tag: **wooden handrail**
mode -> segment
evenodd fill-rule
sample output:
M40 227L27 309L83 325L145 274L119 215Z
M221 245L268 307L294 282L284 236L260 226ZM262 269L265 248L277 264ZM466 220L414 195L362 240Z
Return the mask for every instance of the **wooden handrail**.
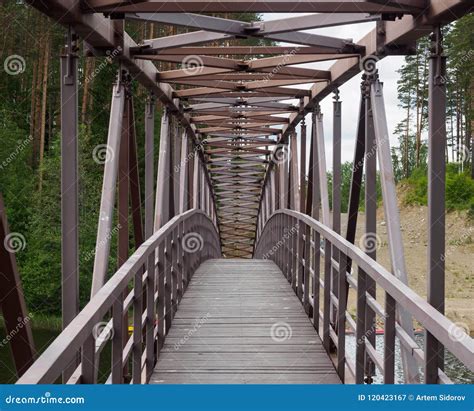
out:
M17 384L27 384L54 383L68 365L75 357L90 337L94 328L112 308L119 297L123 299L123 294L127 287L141 267L146 266L148 257L167 240L174 231L179 228L181 223L187 223L198 217L203 219L203 223L213 236L212 240L215 244L206 244L205 248L201 246L203 256L218 257L220 254L218 233L214 224L211 220L202 210L192 209L174 217L140 246L96 294L77 316L58 336L17 382ZM187 264L193 271L199 264ZM182 252L182 245L179 241L178 248ZM141 333L142 329L133 331Z
M362 250L320 222L303 213L287 209L279 209L274 212L267 221L258 239L256 246L256 257L263 257L279 238L273 238L269 241L272 232L275 233L274 226L276 220L284 216L290 217L288 224L293 225L292 219L300 225L308 226L341 252L346 258L350 258L355 264L375 281L398 305L402 306L428 331L468 368L474 372L474 340L467 334L461 338L453 338L453 333L458 327L450 320L387 270L381 265L370 257ZM292 242L288 241L289 254L293 259L297 249L291 249ZM304 268L310 271L309 258L304 258ZM297 233L302 233L306 230L300 228ZM319 303L315 302L313 307L318 307ZM271 258L277 253L270 253ZM302 259L300 254L296 259ZM286 252L279 252L280 256ZM318 315L316 308L314 315Z

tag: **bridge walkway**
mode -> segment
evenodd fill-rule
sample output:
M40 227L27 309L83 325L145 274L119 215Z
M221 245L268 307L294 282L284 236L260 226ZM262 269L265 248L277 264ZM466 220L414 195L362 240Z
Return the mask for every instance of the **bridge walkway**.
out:
M341 382L330 359L323 348L321 341L290 285L280 270L272 261L241 259L212 259L203 263L195 273L181 301L149 384L214 384L230 383L239 384L265 383L282 384L332 384Z

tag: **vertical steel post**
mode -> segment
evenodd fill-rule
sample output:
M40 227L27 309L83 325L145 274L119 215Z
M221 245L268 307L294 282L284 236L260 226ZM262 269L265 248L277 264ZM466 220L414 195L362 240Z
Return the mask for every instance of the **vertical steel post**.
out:
M337 88L334 93L333 112L333 167L332 190L332 228L336 233L340 234L341 224L341 127L341 102L339 99L339 91ZM339 271L343 272L345 276L345 271L337 269L333 266L332 273L332 282L331 287L336 298L339 298ZM338 249L333 246L332 249L332 257L338 264L340 259L340 254ZM336 319L336 309L334 308L333 314Z
M342 103L339 98L339 91L337 88L334 93L333 112L333 173L332 196L333 219L332 228L336 233L340 234L341 224L341 130L342 116L341 118ZM334 254L334 258L338 261L338 255Z
M130 199L131 213L135 244L135 250L143 243L144 237L142 215L142 205L141 190L138 155L136 133L135 124L134 103L133 94L130 95L129 122L129 181Z
M366 113L366 98L367 90L364 75L361 87L361 96L358 123L351 181L348 205L348 220L346 232L346 238L349 242L354 243L356 232L363 172L365 159ZM366 367L365 337L366 335L366 282L367 274L359 268L357 276L357 308L356 331L356 361L355 380L356 384L363 384L365 375ZM352 261L347 258L345 272L351 272ZM348 291L345 296L345 300L347 305Z
M193 183L193 208L197 208L196 209L200 208L200 189L201 191L200 182L200 159L198 154L194 160Z
M301 123L300 148L300 188L299 192L300 200L299 210L303 213L305 212L306 200L306 151L307 129L304 116Z
M179 214L184 213L188 209L188 205L187 201L188 197L188 160L188 141L187 137L186 132L183 132L181 139L181 149L179 173Z
M428 173L428 257L427 298L429 303L444 315L445 308L445 174L446 168L445 161L446 139L446 88L445 84L446 68L446 58L443 54L441 26L437 26L431 36L431 54L429 64L429 104ZM432 334L427 331L425 342L425 383L433 384L438 382L438 368L444 370L444 348Z
M75 317L79 311L79 203L78 188L79 184L78 163L78 84L77 80L78 64L78 58L76 54L76 42L74 32L69 28L65 54L61 56L61 79L60 83L61 91L61 246L62 280L61 284L62 294L62 324L63 330ZM63 382L67 381L72 374L77 365L78 357L66 370L63 374Z
M170 220L170 199L171 195L170 190L170 169L171 153L169 127L169 114L166 108L164 109L161 120L160 141L158 167L155 204L155 209L154 230L156 231Z
M117 254L118 260L118 268L125 263L128 258L129 252L129 196L130 192L129 175L129 151L131 103L130 86L127 81L126 92L126 100L123 118L123 123L119 154L118 189L118 250Z
M319 220L320 215L319 211L321 198L320 191L320 183L318 161L317 126L317 109L315 109L312 114L312 123L311 152L309 174L311 177L311 203L308 202L308 212L314 219ZM312 287L313 289L313 324L317 332L319 333L320 318L320 282L321 236L315 229L314 232L314 245L312 266L314 271Z
M154 125L155 103L153 93L147 99L145 110L145 240L149 238L153 233L154 201ZM155 363L155 347L156 347L154 334L156 314L155 313L155 276L156 272L155 267L155 252L152 252L147 261L146 305L147 312L146 329L146 379L149 380L153 371Z
M377 213L377 191L376 187L377 165L377 143L375 138L373 116L370 97L369 83L366 81L364 90L365 104L365 195L365 233L361 242L365 252L375 261L378 242L376 217ZM376 314L370 306L366 304L365 311L365 328L364 332L365 338L375 349L376 339ZM363 282L366 292L374 298L376 297L376 284L374 280L368 276L365 275ZM366 374L367 382L372 382L372 377L375 373L375 365L367 355L366 362ZM361 298L365 303L365 297Z
M145 110L145 239L148 239L153 233L154 203L154 133L155 111L155 99L153 94L150 94L147 100Z
M117 267L120 268L128 259L130 246L129 237L129 205L130 185L129 162L129 147L131 124L131 108L132 102L131 89L131 85L129 81L128 74L125 74L125 105L122 124L122 130L119 153L118 188L118 202L117 206L118 218L118 237L117 260ZM123 336L124 348L128 337L128 328L129 322L128 313L126 310L123 314ZM124 365L124 374L127 380L130 379L128 363ZM124 293L123 298L125 299L128 293L128 286Z
M316 117L316 135L317 153L318 157L317 160L319 173L320 193L320 197L322 213L322 221L326 226L331 227L330 217L329 200L326 159L325 152L325 146L323 122L323 116L318 106Z

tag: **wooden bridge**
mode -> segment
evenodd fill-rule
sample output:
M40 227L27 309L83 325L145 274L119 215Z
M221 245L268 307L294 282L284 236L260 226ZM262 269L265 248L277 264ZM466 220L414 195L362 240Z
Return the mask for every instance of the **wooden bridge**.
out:
M445 194L445 58L443 54L441 26L471 11L468 2L460 0L326 1L218 0L129 1L121 0L30 0L26 1L67 28L68 34L61 59L63 331L37 359L33 357L26 325L11 344L20 377L17 383L95 383L103 380L109 383L371 383L377 371L387 384L395 382L395 358L400 355L405 382L450 383L444 369L445 348L474 372L474 341L444 316ZM375 64L385 56L412 54L417 38L430 33L432 42L429 75L429 190L427 300L419 296L407 284L409 274L405 264L382 83ZM78 41L84 40L89 58L108 56L120 65L112 94L90 303L80 311L78 301L78 138ZM337 87L362 73L358 123L354 128L355 144L347 224L341 225L341 132L342 106ZM8 309L3 308L8 328L25 315L13 254L2 249L1 258L10 292ZM150 92L146 101L144 148L144 193L140 192L135 121L133 83L138 82ZM376 188L377 164L380 174L391 261L391 271L376 263ZM136 42L125 30L127 20L161 23L187 29L179 34ZM374 22L374 29L358 42L304 32L311 29L366 22ZM328 188L323 117L319 103L334 92L332 149L333 157L332 192ZM250 12L313 13L279 20L247 22L233 20L209 14ZM108 264L112 230L118 230L119 269L110 276ZM158 165L154 165L155 115L157 100L162 106ZM355 235L361 194L365 199L365 231ZM111 358L104 379L98 365L106 346L111 346ZM425 330L423 348L414 340L414 320ZM334 61L328 70L300 67L302 63ZM384 323L383 351L375 345L377 323ZM261 39L260 46L239 46L233 39ZM346 349L347 330L355 333L355 352ZM135 252L130 256L129 219L133 222ZM155 61L176 65L172 70L158 72ZM356 312L348 309L348 295L356 295ZM8 235L8 226L3 218L1 236ZM119 223L113 228L115 212Z

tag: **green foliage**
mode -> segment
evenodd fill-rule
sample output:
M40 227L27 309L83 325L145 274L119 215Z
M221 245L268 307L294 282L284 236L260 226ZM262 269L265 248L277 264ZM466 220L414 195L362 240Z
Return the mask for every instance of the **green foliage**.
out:
M449 210L453 210L468 209L470 206L474 199L474 180L466 173L451 173L446 175L446 205Z
M446 206L448 210L466 210L474 209L474 182L468 173L458 173L456 164L450 163L446 170ZM428 199L428 179L426 166L414 170L411 176L404 181L408 186L408 190L405 194L404 203L410 205L414 204L421 205L427 205Z
M0 191L3 195L8 215L9 225L15 229L13 230L21 233L25 232L31 211L31 206L30 197L33 190L34 182L34 174L29 164L29 160L31 155L31 140L27 132L18 127L15 121L7 114L4 112L0 114L1 121L0 130L0 175ZM18 253L18 258L22 258L25 251Z
M405 195L404 201L408 205L427 205L427 199L428 187L427 168L418 168L414 170L409 178L405 180L409 188L408 192Z
M348 210L348 206L350 193L350 189L353 170L353 162L346 162L341 165L341 212L345 214ZM329 199L330 207L332 207L332 193L333 177L332 172L327 172L328 184L328 188L330 195ZM360 201L360 209L363 210L365 206L365 202L364 195L365 186L364 181L362 181ZM381 199L381 189L380 176L377 174L376 188L377 192L377 200L380 201Z

